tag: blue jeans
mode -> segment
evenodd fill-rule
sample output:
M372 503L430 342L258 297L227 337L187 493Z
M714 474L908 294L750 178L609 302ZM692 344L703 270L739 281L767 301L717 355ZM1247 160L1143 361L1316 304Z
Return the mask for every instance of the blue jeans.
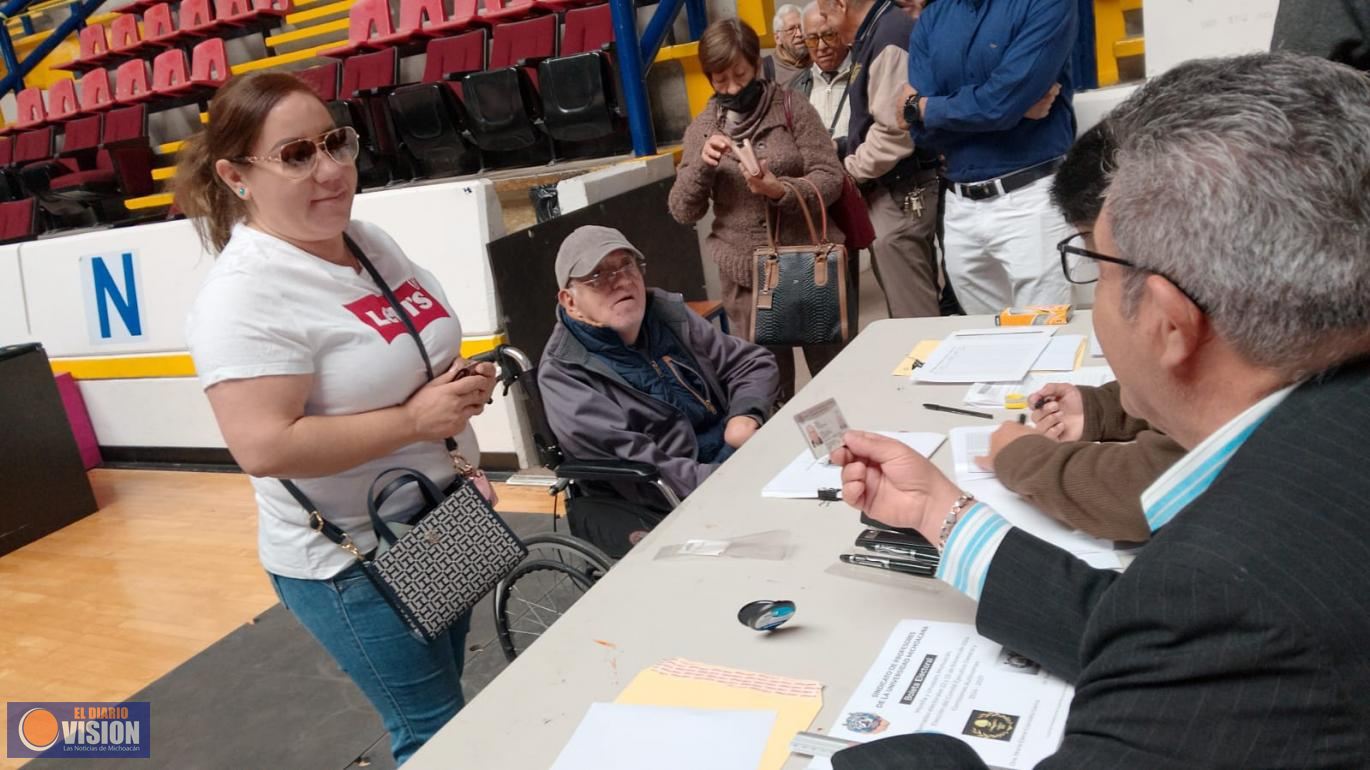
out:
M268 574L280 601L325 648L376 708L391 739L391 749L397 764L402 764L466 704L461 687L465 640L469 627L469 613L463 616L445 635L426 644L416 638L357 565L328 580L304 580Z

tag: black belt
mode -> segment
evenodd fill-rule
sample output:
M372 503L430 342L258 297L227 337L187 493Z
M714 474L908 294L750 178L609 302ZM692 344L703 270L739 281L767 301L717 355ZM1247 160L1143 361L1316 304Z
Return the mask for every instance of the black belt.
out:
M999 177L981 182L969 183L950 182L950 189L961 197L977 201L991 199L1026 187L1045 177L1052 175L1062 162L1062 158L1056 158L1049 161Z

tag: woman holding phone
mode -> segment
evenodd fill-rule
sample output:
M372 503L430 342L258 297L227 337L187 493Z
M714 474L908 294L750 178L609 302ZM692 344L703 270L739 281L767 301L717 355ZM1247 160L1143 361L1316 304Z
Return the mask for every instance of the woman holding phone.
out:
M756 32L735 17L711 22L701 37L697 56L716 93L685 132L683 154L668 202L673 218L688 225L704 217L712 203L715 218L704 248L719 266L723 304L733 333L749 339L753 304L753 251L767 244L767 206L780 213L779 244L808 243L811 237L794 192L784 185L788 182L799 192L815 217L842 194L844 176L826 127L808 100L759 77L760 42ZM795 366L792 348L772 348L780 367L780 399L787 400L794 392ZM841 350L836 344L803 347L809 371L815 374ZM844 234L830 221L828 225L829 240L842 244ZM810 183L816 186L823 200L817 201Z
M259 556L280 599L354 680L383 717L397 763L403 763L464 705L461 681L467 618L430 644L418 640L365 576L356 557L311 527L311 518L279 481L292 479L328 521L345 530L359 551L366 553L377 545L366 512L368 488L381 471L399 466L418 470L445 487L456 475L443 439L454 436L465 459L478 464L479 450L468 420L481 412L494 386L491 364L472 365L460 358L461 325L433 274L411 262L384 230L351 219L358 145L351 127L337 127L310 87L290 74L266 72L237 77L219 89L210 106L208 127L185 142L177 175L176 199L217 259L192 308L185 333L201 381L228 447L251 480L259 508ZM430 382L418 344L375 280L367 263L391 290L419 335L436 375ZM412 487L395 495L382 514L413 512L421 503Z

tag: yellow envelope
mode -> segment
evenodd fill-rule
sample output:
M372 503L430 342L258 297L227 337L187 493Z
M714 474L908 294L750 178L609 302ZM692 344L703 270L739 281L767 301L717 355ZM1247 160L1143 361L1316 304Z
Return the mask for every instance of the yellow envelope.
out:
M911 376L915 367L915 362L919 361L926 363L931 355L940 344L940 340L922 340L895 369L892 374L896 376Z
M790 755L789 744L795 734L809 728L822 707L821 682L794 679L699 663L673 657L640 672L616 698L615 703L723 710L764 710L776 712L777 718L758 770L779 770Z

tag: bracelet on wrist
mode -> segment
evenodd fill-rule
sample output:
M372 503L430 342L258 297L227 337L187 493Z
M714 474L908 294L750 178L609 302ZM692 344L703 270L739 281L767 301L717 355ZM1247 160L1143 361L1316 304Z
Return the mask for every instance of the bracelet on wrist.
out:
M948 540L957 522L975 500L974 495L963 491L952 506L944 520L938 538L938 549L944 552Z

